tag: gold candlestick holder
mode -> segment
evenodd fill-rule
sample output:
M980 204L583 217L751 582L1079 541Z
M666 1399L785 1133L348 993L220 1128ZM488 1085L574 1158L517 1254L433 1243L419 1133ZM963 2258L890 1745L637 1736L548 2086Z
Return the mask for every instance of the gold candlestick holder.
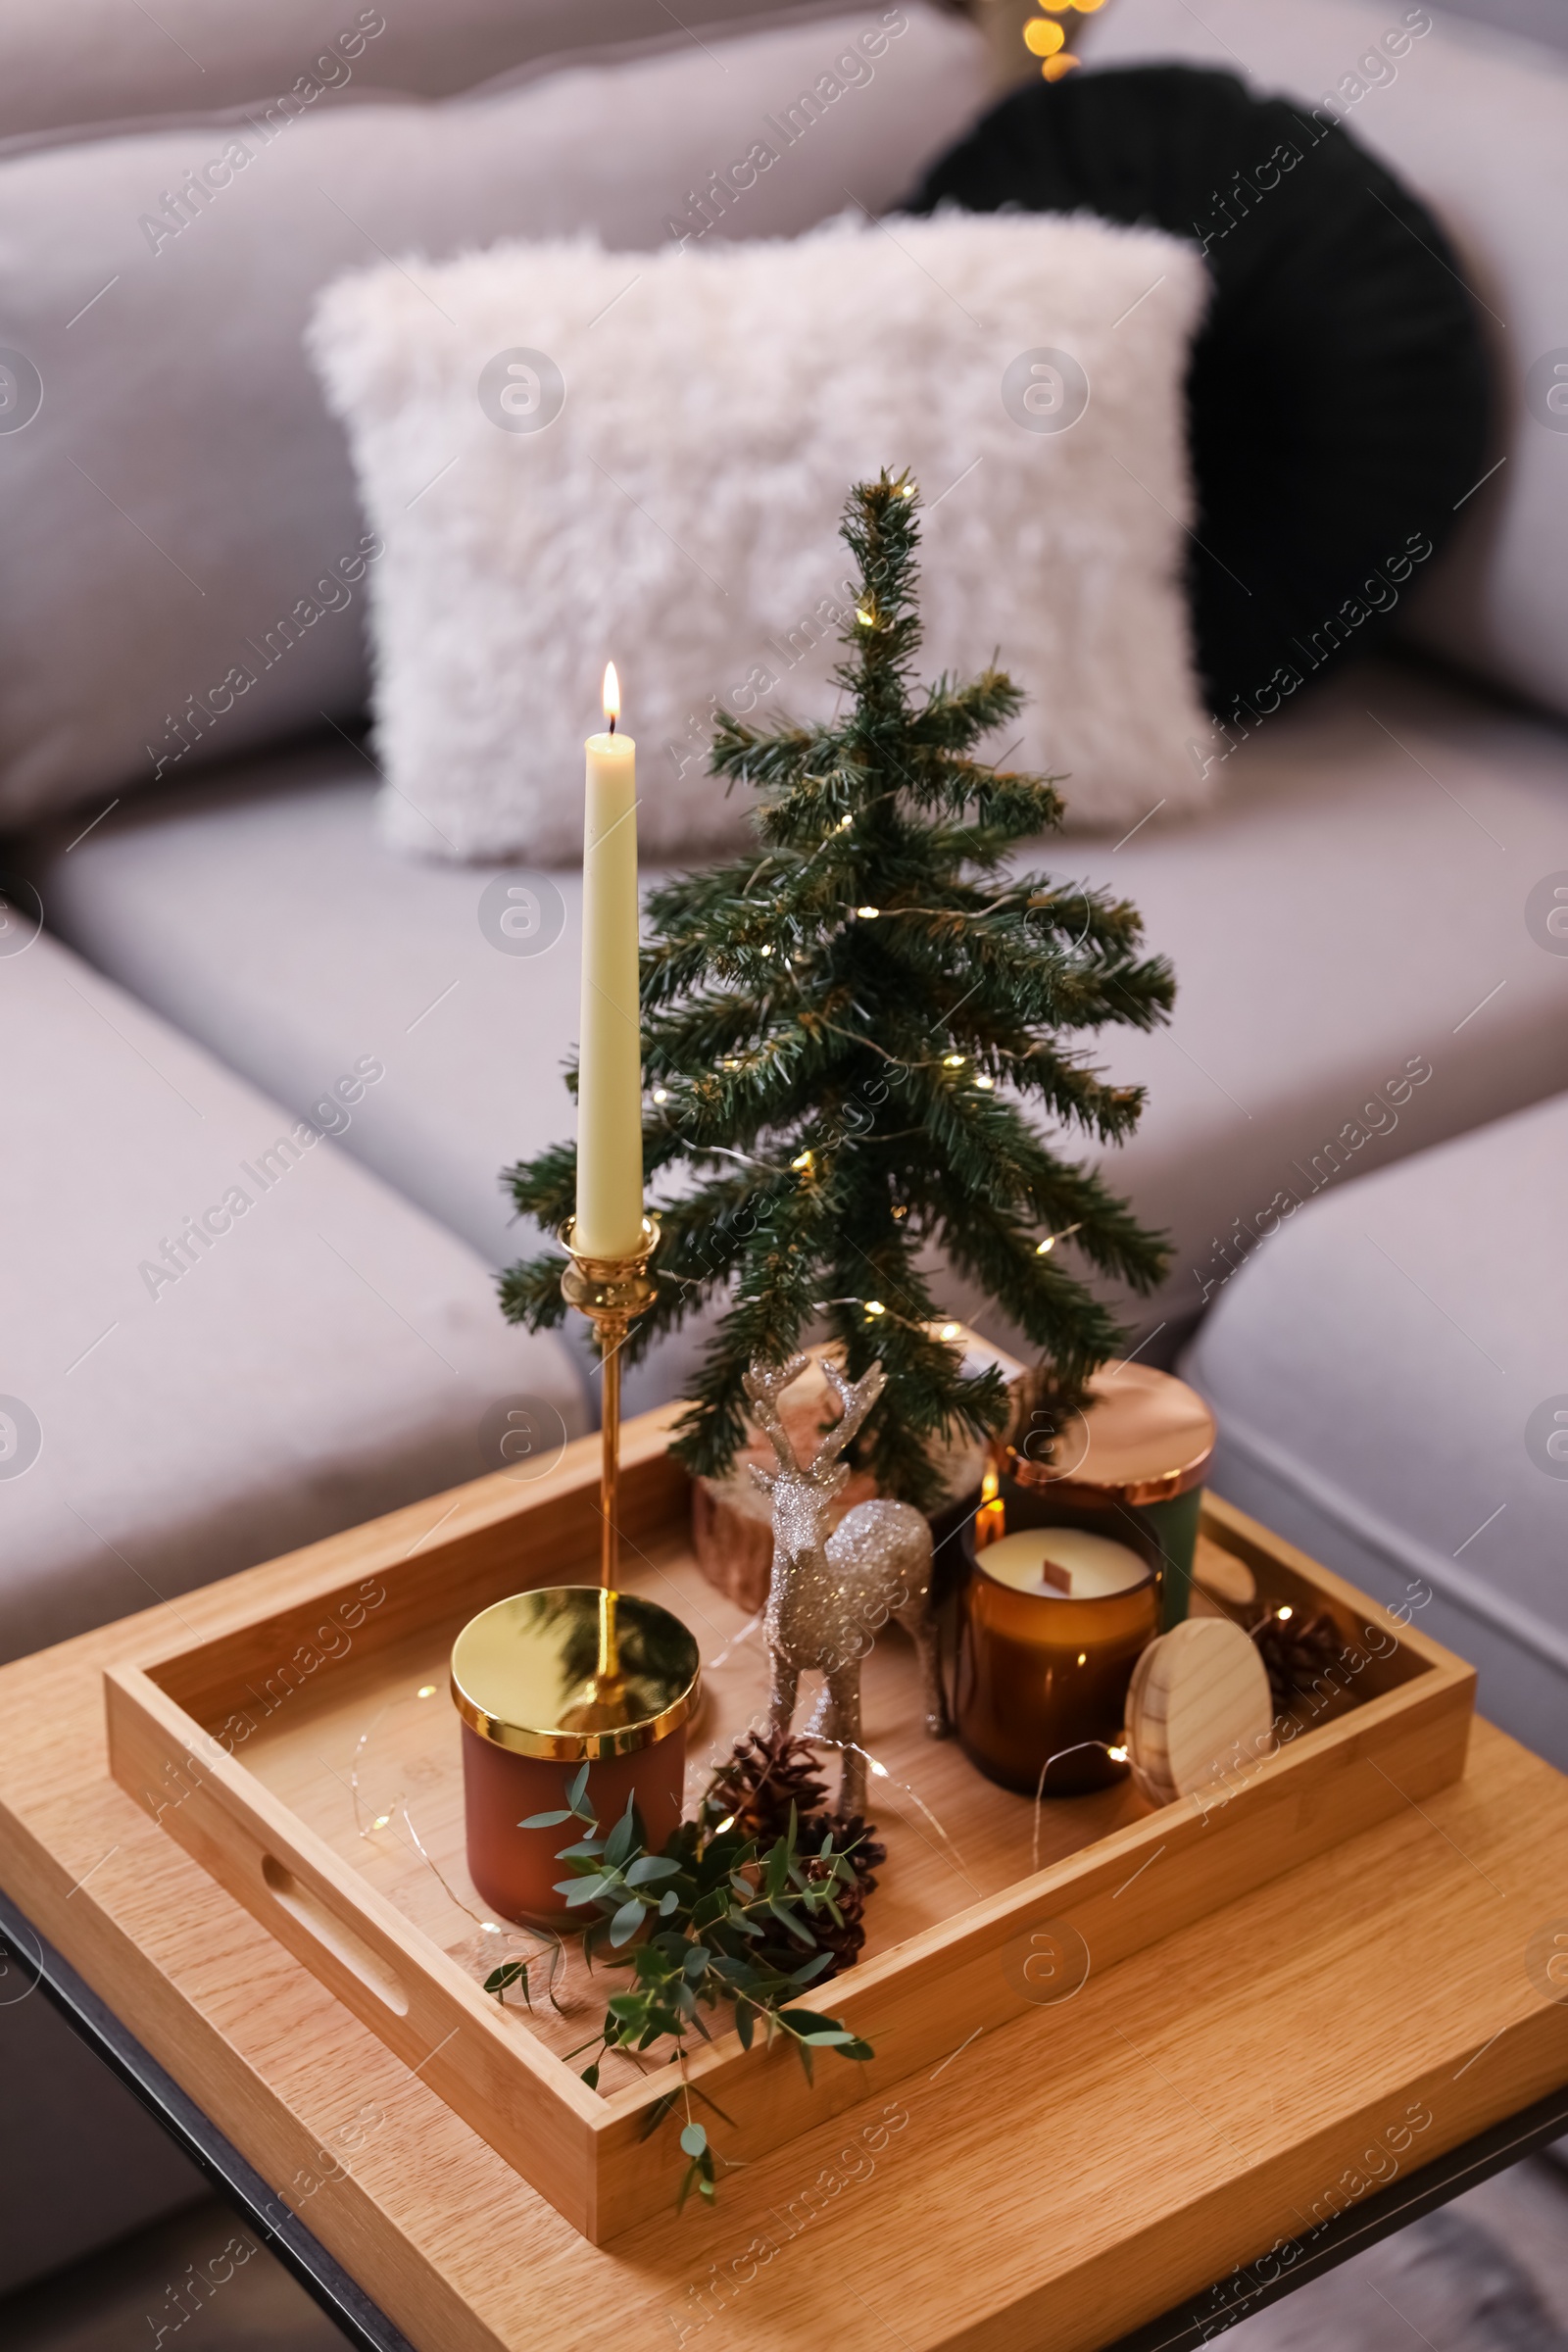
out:
M593 1322L600 1348L603 1371L601 1502L602 1523L599 1666L596 1680L601 1702L610 1702L618 1674L615 1606L619 1561L618 1497L620 1412L620 1354L634 1319L649 1308L657 1298L657 1283L647 1268L661 1237L658 1219L644 1215L640 1249L622 1257L596 1256L577 1250L574 1240L576 1218L568 1218L558 1235L570 1259L562 1276L562 1292L567 1302Z

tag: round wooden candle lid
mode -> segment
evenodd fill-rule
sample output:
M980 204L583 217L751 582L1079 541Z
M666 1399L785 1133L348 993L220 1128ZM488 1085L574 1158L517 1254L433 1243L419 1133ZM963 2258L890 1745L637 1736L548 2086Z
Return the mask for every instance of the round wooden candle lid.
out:
M1266 1670L1250 1638L1233 1622L1215 1617L1186 1620L1151 1643L1140 1656L1128 1690L1126 1741L1136 1780L1152 1801L1165 1803L1212 1785L1224 1769L1242 1757L1260 1754L1274 1716Z

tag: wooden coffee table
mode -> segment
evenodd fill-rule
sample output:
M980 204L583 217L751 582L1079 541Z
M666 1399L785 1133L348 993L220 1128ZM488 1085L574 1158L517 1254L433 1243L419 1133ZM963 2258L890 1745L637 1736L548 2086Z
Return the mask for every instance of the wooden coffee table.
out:
M217 1632L324 1556L352 1556L351 1535L0 1670L0 1888L89 1989L77 2016L133 2075L139 2050L188 2095L200 2116L370 2299L339 2314L369 2344L381 2312L422 2352L501 2352L612 2336L618 2351L786 2352L850 2334L871 2352L1087 2352L1135 2331L1148 2347L1195 2341L1568 2126L1568 1997L1556 1998L1542 1956L1555 1923L1568 1937L1568 1780L1481 1722L1465 1780L1090 1981L1077 1997L974 2035L956 2012L951 2052L913 2078L868 2067L866 2099L724 2181L717 2211L658 2219L598 2249L585 2242L122 1792L107 1774L101 1670L147 1648L149 1627ZM431 1535L453 1501L441 1496L397 1515L411 1549ZM309 2272L310 2238L284 2228L284 2250Z

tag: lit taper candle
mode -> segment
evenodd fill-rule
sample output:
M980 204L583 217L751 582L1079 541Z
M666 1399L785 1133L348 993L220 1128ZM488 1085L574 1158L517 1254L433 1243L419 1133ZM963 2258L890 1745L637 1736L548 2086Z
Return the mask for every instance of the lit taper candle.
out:
M607 729L586 740L581 1017L579 1035L578 1138L575 1249L586 1257L625 1258L642 1246L643 1199L640 1023L638 973L639 920L634 740L618 731L619 688L612 662L605 671L604 702Z

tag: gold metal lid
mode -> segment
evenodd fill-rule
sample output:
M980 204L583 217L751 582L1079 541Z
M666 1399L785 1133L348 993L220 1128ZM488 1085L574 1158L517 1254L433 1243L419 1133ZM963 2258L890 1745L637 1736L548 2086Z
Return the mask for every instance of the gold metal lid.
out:
M654 1745L678 1728L694 1710L700 1684L700 1655L695 1638L673 1613L647 1598L587 1586L534 1590L504 1599L472 1618L454 1642L450 1690L461 1717L481 1738L519 1754L567 1763L625 1754Z
M1090 1403L1082 1409L1032 1401L1026 1383L1017 1386L1014 1418L999 1466L1019 1485L1070 1503L1121 1502L1138 1507L1170 1499L1201 1484L1215 1444L1216 1426L1212 1413L1194 1390L1171 1375L1134 1363L1111 1360L1090 1379Z

